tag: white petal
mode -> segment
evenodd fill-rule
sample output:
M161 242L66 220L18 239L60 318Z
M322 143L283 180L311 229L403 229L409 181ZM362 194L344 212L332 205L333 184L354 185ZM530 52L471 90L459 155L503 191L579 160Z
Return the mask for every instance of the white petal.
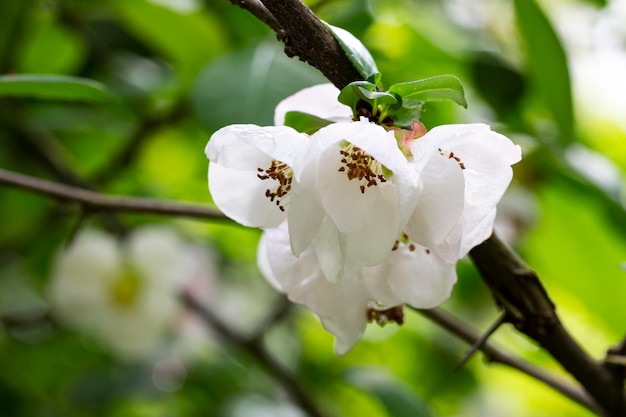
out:
M298 150L307 143L307 136L287 127L261 127L254 125L230 125L219 130L213 134L205 149L205 153L209 160L227 167L247 170L254 169L269 158L283 162L291 166Z
M251 227L274 227L281 223L286 217L286 212L281 211L277 205L264 195L268 187L274 187L277 182L270 180L263 181L258 178L256 169L252 170L231 169L212 162L209 166L209 188L213 199L218 208L226 215L243 225Z
M493 227L496 214L496 209L494 206L490 211L480 218L476 218L471 221L461 221L454 229L445 241L434 248L438 255L449 262L453 262L465 256L474 247L488 239L493 232Z
M420 174L418 191L419 195L417 203L405 230L412 240L427 247L433 247L444 240L458 222L465 203L465 181L462 169L454 159L435 153Z
M79 326L90 326L95 324L98 320L102 310L106 310L109 302L108 287L122 269L122 255L116 240L111 236L95 230L85 230L76 236L70 247L58 254L55 262L49 287L50 297L55 313L59 315L61 319Z
M279 126L284 125L285 113L292 111L296 111L313 115L317 117L337 122L342 121L350 121L352 117L352 112L350 107L340 103L337 99L340 91L333 84L322 84L311 87L302 90L280 102L275 110L274 121L274 125Z
M291 301L305 305L319 317L324 328L336 336L335 350L340 354L344 354L356 343L363 333L367 322L366 309L368 298L367 291L358 276L358 269L352 267L348 276L338 284L332 283L326 279L318 262L315 249L312 245L298 259L289 251L289 238L285 223L278 228L265 230L259 246L259 267L268 280L287 294Z
M457 280L455 265L445 262L432 251L428 251L423 247L416 245L415 250L411 251L407 246L400 247L397 251L392 252L387 261L389 266L388 283L395 295L406 303L416 308L426 309L435 307L449 298L453 287Z
M257 257L258 266L264 276L274 287L283 292L289 293L290 291L303 285L308 281L322 275L314 250L310 250L304 253L300 258L296 258L291 251L289 241L288 227L285 221L279 227L265 230L259 243Z
M341 281L343 277L345 260L344 253L344 246L339 232L329 218L325 217L322 222L318 234L314 243L316 254L322 271L325 277L331 282L336 283Z
M292 251L298 257L311 243L317 234L325 214L321 205L318 199L318 192L316 178L314 170L309 170L304 172L298 181L293 181L288 213L288 218Z

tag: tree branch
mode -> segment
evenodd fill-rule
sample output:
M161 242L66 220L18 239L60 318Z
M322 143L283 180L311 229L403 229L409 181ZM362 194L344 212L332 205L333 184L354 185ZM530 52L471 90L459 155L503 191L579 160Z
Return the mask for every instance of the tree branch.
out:
M91 211L126 212L167 215L172 215L193 218L226 221L231 221L218 210L198 205L184 204L148 198L126 197L102 194L76 187L36 178L2 169L0 169L0 184L19 189L49 196L61 201L71 202L80 204L86 209Z
M589 396L586 392L582 391L571 384L566 383L553 375L514 356L507 352L496 347L489 342L485 342L477 348L484 354L487 361L504 365L517 370L545 384L570 399L590 410L594 412L599 412L599 408ZM468 325L450 314L439 308L425 310L413 309L423 316L436 323L467 343L473 344L480 340L482 336Z
M274 17L265 7L259 0L230 0L231 3L243 9L248 11L258 19L264 23L269 27L275 32L278 33L283 30L280 24Z
M607 417L626 417L626 399L623 388L623 381L588 355L564 328L556 314L554 305L537 277L517 256L494 235L488 240L471 251L471 256L485 283L491 290L498 305L503 308L518 330L534 339L554 357L569 372L579 381L597 402ZM260 0L282 26L283 30L277 32L279 39L286 43L285 53L289 56L297 56L318 69L334 84L340 89L360 77L324 24L299 0Z
M622 380L617 379L600 363L590 357L564 328L547 293L534 271L527 267L516 254L493 234L488 240L474 248L470 254L484 281L491 291L498 305L506 311L509 319L518 330L535 340L545 349L575 378L580 382L602 408L607 416L621 417L626 415L626 405Z
M271 13L281 26L283 30L277 31L277 38L285 44L285 52L287 56L292 57L296 56L322 72L326 78L341 89L351 82L362 79L339 45L334 37L325 25L313 13L306 5L299 0L261 0L264 5Z
M242 348L263 365L269 373L275 377L298 405L311 417L322 417L323 415L318 409L304 387L303 388L297 378L271 355L263 345L260 339L255 336L248 338L236 332L224 323L208 309L196 300L188 293L183 293L181 297L184 304L194 312L209 326L218 332L227 340Z

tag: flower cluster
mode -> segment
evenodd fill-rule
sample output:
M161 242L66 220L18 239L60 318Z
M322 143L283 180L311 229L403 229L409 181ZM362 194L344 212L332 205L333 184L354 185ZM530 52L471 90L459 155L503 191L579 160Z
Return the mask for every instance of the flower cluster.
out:
M335 350L341 354L350 349L362 334L368 321L403 320L397 307L406 304L419 308L433 308L448 298L456 280L455 263L492 234L497 204L512 178L511 166L522 158L519 146L482 124L438 126L428 131L416 120L411 130L381 126L364 119L353 121L351 109L337 102L338 90L331 85L320 85L303 90L279 103L275 115L275 126L232 125L215 132L204 151L209 159L209 187L215 203L225 214L243 225L265 229L258 251L258 265L269 282L295 302L304 304L319 316L324 327L336 336ZM309 136L284 125L288 112L306 113L329 122Z

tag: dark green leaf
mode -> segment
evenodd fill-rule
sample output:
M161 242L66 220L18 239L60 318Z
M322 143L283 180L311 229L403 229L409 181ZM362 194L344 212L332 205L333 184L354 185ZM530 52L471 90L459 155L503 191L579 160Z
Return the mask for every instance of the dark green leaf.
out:
M283 99L303 88L326 81L319 72L302 62L290 59L285 56L279 44L275 42L266 42L252 48L233 52L207 65L198 78L192 92L191 99L194 111L203 124L210 129L216 129L228 124L243 123L252 123L260 125L268 125L273 124L274 107Z
M526 46L526 58L530 68L531 78L538 91L542 100L550 110L560 131L562 140L566 142L571 141L573 134L573 109L569 70L564 49L549 20L535 0L515 0L515 8L519 29Z
M387 92L377 91L372 91L366 88L358 87L358 90L362 98L371 101L377 101L378 104L394 104L398 103L398 99L394 95Z
M360 389L369 393L379 400L387 410L390 417L433 417L426 403L415 393L398 381L393 380L383 372L375 369L365 369L361 368L352 370L347 373L346 378L350 384Z
M365 98L362 92L364 91L369 91L373 92L376 91L376 85L370 82L366 81L356 81L349 84L342 89L338 97L339 102L346 105L350 107L354 110L356 106L359 101Z
M372 56L362 42L349 32L341 28L327 24L327 25L350 61L364 79L368 79L379 72L375 62Z
M434 77L415 81L396 84L392 85L389 90L391 93L395 93L399 95L404 99L420 100L425 101L435 101L450 100L464 107L468 107L465 99L464 90L458 78L452 75L442 75Z
M323 127L333 123L325 119L320 118L310 114L294 111L286 112L284 125L294 128L294 129L302 133L312 134Z
M423 111L424 105L424 101L416 101L411 100L407 101L403 101L402 107L390 115L393 121L395 126L402 127L410 127L414 120L420 120Z
M28 97L52 100L68 100L77 101L100 102L104 101L110 98L105 86L95 81L77 77L53 75L8 75L4 76L0 76L0 96Z

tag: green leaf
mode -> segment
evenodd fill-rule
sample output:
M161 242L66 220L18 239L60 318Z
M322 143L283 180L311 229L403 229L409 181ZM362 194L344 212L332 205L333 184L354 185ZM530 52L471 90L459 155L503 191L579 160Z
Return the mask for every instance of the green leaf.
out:
M111 4L128 30L140 39L147 45L165 55L176 68L184 86L189 85L205 65L212 59L224 51L229 42L225 34L229 32L223 26L223 21L218 15L211 12L210 8L183 12L156 2L144 0L111 0Z
M377 101L378 104L398 104L398 99L392 94L387 92L377 91L372 91L366 88L358 87L358 91L363 99L365 99L368 101Z
M366 81L356 81L349 84L342 89L338 97L339 102L346 105L355 110L357 103L361 100L365 98L363 91L368 91L372 92L376 91L376 85L370 82Z
M432 414L426 403L415 393L406 386L397 381L392 380L385 372L374 369L359 368L350 370L346 375L347 381L352 385L372 395L380 401L388 412L389 417L432 417Z
M377 73L379 72L375 62L372 56L362 42L349 32L343 29L326 23L331 32L336 39L350 61L364 79L369 79Z
M73 74L83 65L87 51L85 41L75 32L53 22L45 21L37 21L35 27L26 37L19 55L16 72L35 74L47 73L52 74Z
M284 125L294 128L299 132L309 134L309 135L314 133L320 129L332 123L331 121L309 114L295 111L286 112Z
M63 100L97 102L101 102L111 98L104 85L95 81L78 77L54 75L7 75L5 76L0 76L0 96L27 97L52 100Z
M533 84L535 85L542 100L550 110L560 131L562 140L566 142L572 141L573 131L573 107L569 73L565 51L552 25L535 0L515 0L515 11L520 32L526 47L526 56Z
M251 123L259 125L273 125L274 108L283 99L304 88L327 81L318 71L304 63L287 57L278 43L274 41L267 41L256 46L233 52L213 61L203 69L192 89L191 100L194 112L206 127L215 130L227 124L244 123Z
M450 100L466 108L467 108L467 103L465 99L464 90L458 78L452 75L442 75L425 79L409 82L395 84L390 87L389 91L399 95L404 99L428 101L437 101Z
M402 127L410 127L414 120L420 120L423 110L424 106L424 102L422 101L404 100L401 108L393 112L390 116L393 121L395 126Z

